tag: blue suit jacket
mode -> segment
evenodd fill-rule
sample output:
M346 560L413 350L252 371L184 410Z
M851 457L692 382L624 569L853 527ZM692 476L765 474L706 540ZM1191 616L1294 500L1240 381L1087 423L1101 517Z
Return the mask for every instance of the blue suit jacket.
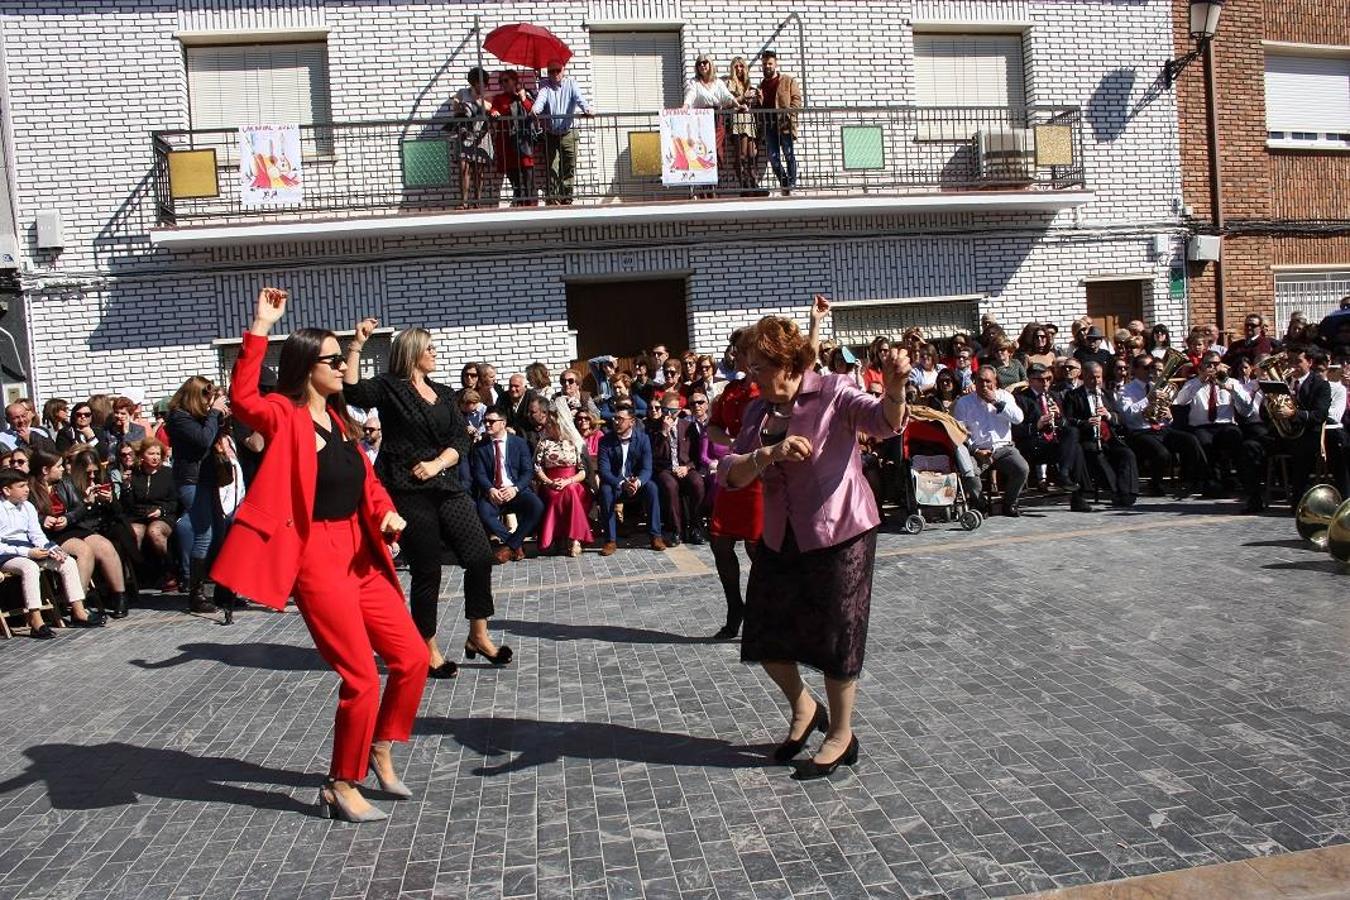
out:
M534 469L533 461L526 441L518 436L507 433L504 464L506 479L521 492L532 492ZM481 496L485 496L494 487L495 457L493 442L489 439L484 439L474 446L471 452L470 463L474 490Z
M617 489L623 480L624 476L622 468L623 458L621 443L616 433L610 432L603 437L597 450L599 477L602 483ZM652 474L652 452L649 440L642 427L636 422L631 433L632 437L628 455L628 473L637 478L642 485L650 481Z

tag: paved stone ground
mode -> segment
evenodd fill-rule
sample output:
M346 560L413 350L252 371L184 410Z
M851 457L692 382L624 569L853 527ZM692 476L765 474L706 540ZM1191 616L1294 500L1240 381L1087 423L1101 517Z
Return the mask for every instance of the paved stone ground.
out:
M0 736L0 897L749 897L1000 896L1346 842L1350 824L1350 575L1297 543L1289 518L1232 518L1233 507L1155 503L1124 514L1076 515L1055 507L1018 521L995 519L973 534L949 528L881 537L868 659L856 719L864 759L829 782L798 783L764 756L784 732L784 709L764 675L739 663L737 645L700 640L720 624L721 600L706 551L623 552L609 559L539 560L498 569L498 635L516 648L519 663L501 671L469 663L458 681L431 683L414 742L397 753L419 801L391 803L388 823L356 827L318 819L313 801L325 767L337 680L315 655L298 615L248 611L231 630L161 605L99 632L64 632L52 643L18 638L0 646L0 676L11 687ZM447 641L464 636L451 580L443 623Z

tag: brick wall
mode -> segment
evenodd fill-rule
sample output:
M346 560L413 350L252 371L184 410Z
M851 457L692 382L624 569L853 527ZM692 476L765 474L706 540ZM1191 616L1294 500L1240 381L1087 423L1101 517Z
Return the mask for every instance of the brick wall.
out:
M1289 224L1326 220L1346 221L1350 202L1350 156L1344 153L1267 149L1263 41L1350 46L1350 0L1253 0L1226 4L1214 45L1224 210L1229 226L1240 231L1224 238L1225 327L1231 329L1249 312L1274 315L1274 266L1337 264L1350 269L1350 229L1336 237L1290 237L1240 233L1253 220ZM1177 86L1183 168L1183 193L1201 228L1212 224L1203 69L1198 60L1181 78ZM1193 321L1212 322L1216 316L1213 266L1190 266ZM1177 55L1188 51L1186 0L1174 0Z
M38 397L132 387L163 396L192 372L214 373L222 355L210 341L239 332L259 283L271 280L296 289L295 323L344 328L372 312L394 327L422 324L435 331L449 379L466 359L489 358L510 371L538 358L556 368L573 356L576 342L566 322L566 278L689 271L688 320L693 345L717 352L729 330L771 311L803 316L808 295L820 289L847 300L978 294L984 307L1012 324L1037 316L1064 323L1085 310L1084 278L1120 274L1148 276L1149 315L1175 323L1185 307L1167 297L1167 267L1180 244L1178 144L1173 96L1155 91L1151 79L1172 50L1169 0L954 2L863 0L849 4L755 0L546 0L495 3L307 0L148 0L71 8L60 0L0 0L18 181L17 198ZM154 221L150 131L189 126L180 31L327 28L333 116L338 120L399 119L433 115L477 59L469 30L477 13L485 32L505 22L534 21L552 28L577 51L570 70L588 92L593 88L587 22L622 19L684 22L682 48L687 72L698 53L754 55L788 12L798 12L807 32L804 57L791 23L773 43L786 70L805 75L812 105L913 103L912 22L944 19L1023 29L1030 102L1083 107L1087 180L1097 199L1086 209L1054 215L964 214L565 228L455 237L383 238L167 251L148 244ZM31 225L38 210L60 211L68 237L62 253L38 252L31 242ZM756 265L769 244L785 250L777 265ZM1177 245L1155 260L1151 241L1161 233Z

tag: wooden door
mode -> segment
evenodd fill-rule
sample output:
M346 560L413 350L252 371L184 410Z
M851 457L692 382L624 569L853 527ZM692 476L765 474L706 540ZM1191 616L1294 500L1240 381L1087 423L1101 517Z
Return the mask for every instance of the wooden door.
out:
M621 357L635 356L657 344L665 344L672 357L677 357L688 348L688 327L686 307L686 283L684 279L671 279L567 284L567 306L569 327L577 331L577 352L581 361L605 354Z
M1142 296L1143 282L1139 280L1089 282L1087 286L1087 315L1108 340L1112 340L1116 329L1124 328L1129 321L1136 319L1142 320Z

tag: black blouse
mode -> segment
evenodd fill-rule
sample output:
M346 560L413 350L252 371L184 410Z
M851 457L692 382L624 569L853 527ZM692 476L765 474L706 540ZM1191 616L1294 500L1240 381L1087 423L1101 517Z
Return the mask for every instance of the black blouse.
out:
M351 518L358 510L364 489L365 467L355 443L332 431L325 429L316 422L314 431L327 442L318 452L318 459L313 518L319 521L341 521Z
M344 398L348 403L365 409L378 408L384 437L375 466L380 480L392 493L441 489L455 494L466 490L460 476L461 468L467 469L470 443L466 422L455 401L455 392L445 385L427 379L426 383L436 395L435 403L428 403L407 380L386 373L344 387ZM411 474L417 462L431 461L447 448L453 448L459 453L459 462L432 479L420 481Z

